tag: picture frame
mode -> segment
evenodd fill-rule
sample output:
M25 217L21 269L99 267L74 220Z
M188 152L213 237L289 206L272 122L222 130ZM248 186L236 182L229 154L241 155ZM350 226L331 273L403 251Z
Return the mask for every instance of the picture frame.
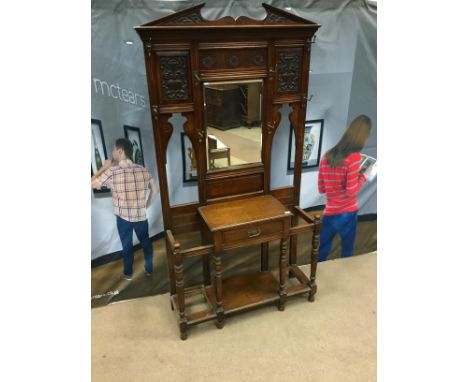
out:
M320 163L322 142L323 135L324 119L319 119L315 120L309 120L304 123L304 143L303 154L302 169L318 168ZM294 135L293 131L293 127L291 124L290 129L288 155L288 170L294 170L295 152L295 145L293 142Z
M144 157L141 138L140 128L127 125L124 125L124 129L125 137L130 140L133 146L133 151L132 158L130 158L134 163L139 165L144 166Z
M100 120L91 118L91 177L101 168L104 163L108 158L106 148L103 131L102 124ZM100 189L93 189L93 193L106 193L111 191L108 187L104 187Z
M197 164L194 150L191 142L188 136L183 132L181 132L181 142L182 158L183 172L182 170L183 178L183 183L197 182L197 167L196 169Z

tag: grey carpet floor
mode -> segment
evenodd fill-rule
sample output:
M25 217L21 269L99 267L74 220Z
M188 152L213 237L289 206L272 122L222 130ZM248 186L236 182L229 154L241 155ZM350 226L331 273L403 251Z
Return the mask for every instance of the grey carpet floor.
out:
M168 294L147 297L115 303L91 310L92 320L92 382L201 381L283 381L356 382L376 381L376 271L377 253L373 252L345 259L331 260L318 264L317 275L318 292L314 303L308 302L306 296L291 297L287 302L285 311L281 312L273 305L226 318L224 328L219 331L211 321L189 329L187 341L180 341L174 312L170 308ZM308 274L308 265L300 267Z

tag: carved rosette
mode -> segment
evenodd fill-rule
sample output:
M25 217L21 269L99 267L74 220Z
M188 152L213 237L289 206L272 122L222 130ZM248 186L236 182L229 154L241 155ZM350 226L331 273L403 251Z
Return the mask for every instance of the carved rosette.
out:
M202 59L202 64L205 68L209 68L213 67L214 63L214 61L213 57L209 56L207 56Z
M235 55L231 55L228 60L230 66L233 67L237 67L239 64L239 57Z
M256 65L263 65L265 61L264 56L261 54L257 54L255 55L253 60Z
M302 52L300 48L292 50L293 49L288 50L280 51L278 55L278 71L277 92L292 92L299 91L300 85L300 76L302 60Z
M177 101L189 99L189 86L187 72L188 63L187 63L187 55L180 55L178 56L161 56L159 58L162 92L163 92L163 99L167 101Z

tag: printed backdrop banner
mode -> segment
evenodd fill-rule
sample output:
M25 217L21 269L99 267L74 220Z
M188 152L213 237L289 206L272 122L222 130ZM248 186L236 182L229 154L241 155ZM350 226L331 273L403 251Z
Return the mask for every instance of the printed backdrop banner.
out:
M321 24L311 51L311 58L307 120L323 120L322 143L321 151L322 155L338 141L349 122L359 114L369 114L373 123L372 133L363 153L377 157L376 72L376 33L377 11L363 0L299 0L279 1L240 0L236 1L207 0L201 14L208 19L216 19L226 16L238 17L243 15L262 20L266 14L261 4L264 2ZM94 0L92 4L92 69L91 74L92 128L101 125L103 142L96 142L103 156L102 144L106 147L107 157L111 155L113 142L118 138L125 136L124 126L133 127L129 132L140 139L135 139L136 149L140 149L144 156L144 163L157 182L157 170L142 44L133 27L137 26L198 4L200 1ZM92 239L91 260L121 251L121 246L117 231L110 192L96 193L90 190L92 210ZM181 137L183 117L176 115L171 120L175 128L169 145L167 163L170 204L183 204L197 201L197 182L183 183L183 162L181 150ZM292 185L293 173L288 167L288 151L290 128L288 117L289 105L282 108L282 119L274 139L272 188ZM324 196L317 192L317 168L304 169L301 190L301 207L306 208L325 204ZM376 180L365 185L359 196L360 214L376 214ZM163 231L160 201L158 197L148 211L150 237ZM135 235L134 244L138 243Z

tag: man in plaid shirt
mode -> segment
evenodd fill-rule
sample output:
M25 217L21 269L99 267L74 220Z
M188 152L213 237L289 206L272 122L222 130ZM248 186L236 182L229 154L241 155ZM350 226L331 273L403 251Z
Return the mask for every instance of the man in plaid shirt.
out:
M114 210L116 216L118 231L123 249L123 255L124 269L122 277L127 280L131 280L133 275L133 231L134 229L144 251L145 264L144 271L146 276L151 276L153 269L153 251L152 244L149 238L146 210L152 202L159 191L150 173L142 166L135 164L131 161L133 147L129 139L121 138L116 140L112 154L112 160L107 160L102 167L91 179L92 187L98 189L104 186L110 187L112 191ZM146 197L146 190L149 190L149 198Z

